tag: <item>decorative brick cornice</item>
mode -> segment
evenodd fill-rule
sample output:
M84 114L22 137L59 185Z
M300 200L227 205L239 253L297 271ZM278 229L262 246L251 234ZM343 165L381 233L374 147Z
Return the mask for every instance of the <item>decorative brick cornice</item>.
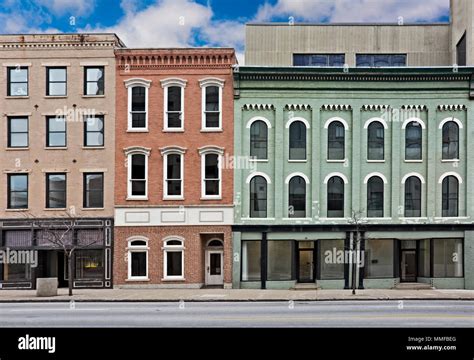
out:
M427 109L426 105L402 105L401 108L403 110L411 110L422 111L427 110Z
M347 104L324 104L321 106L321 110L334 111L345 111L350 110L352 109L351 105Z
M117 68L120 70L134 70L160 68L230 68L236 63L235 53L233 49L218 48L214 49L210 48L185 48L181 49L118 49L116 52Z
M367 104L369 105L364 105L362 106L362 110L367 111L375 111L388 110L391 108L390 105L385 105L379 104L375 105Z
M452 104L450 105L439 105L438 108L439 111L463 111L467 109L467 108L465 105L461 104Z
M287 104L286 106L285 104L285 109L288 110L310 110L313 108L308 104Z
M274 110L275 108L273 104L244 104L242 108L244 110Z

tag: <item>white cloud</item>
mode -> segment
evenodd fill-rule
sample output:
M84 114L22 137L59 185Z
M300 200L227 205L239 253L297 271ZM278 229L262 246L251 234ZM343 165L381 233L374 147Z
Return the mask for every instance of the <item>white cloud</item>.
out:
M318 1L310 0L279 0L274 5L267 3L260 6L255 17L255 21L270 21L276 18L280 19L292 16L297 20L318 22L324 20L331 22L398 22L398 17L403 17L405 22L428 21L435 21L444 15L449 14L449 0L336 0L332 1L328 0L322 0Z
M36 0L36 4L46 7L50 11L56 14L63 14L68 13L75 16L90 14L94 11L95 5L95 0Z

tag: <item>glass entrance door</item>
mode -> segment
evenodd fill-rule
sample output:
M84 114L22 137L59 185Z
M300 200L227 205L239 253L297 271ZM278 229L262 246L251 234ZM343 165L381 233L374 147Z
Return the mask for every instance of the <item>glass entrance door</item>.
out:
M416 282L417 278L417 273L416 254L416 250L402 250L401 263L401 282Z
M297 256L298 254L297 265L297 278L298 282L303 283L308 283L315 282L315 278L314 253L315 250L314 245L314 241L302 241L298 243L298 249Z

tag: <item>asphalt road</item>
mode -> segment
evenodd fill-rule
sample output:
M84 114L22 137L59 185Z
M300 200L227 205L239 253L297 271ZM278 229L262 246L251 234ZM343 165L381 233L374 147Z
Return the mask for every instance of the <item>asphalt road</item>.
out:
M75 303L73 307L68 303L0 303L0 327L474 327L474 301L389 301L318 301L316 302L241 302L157 303Z

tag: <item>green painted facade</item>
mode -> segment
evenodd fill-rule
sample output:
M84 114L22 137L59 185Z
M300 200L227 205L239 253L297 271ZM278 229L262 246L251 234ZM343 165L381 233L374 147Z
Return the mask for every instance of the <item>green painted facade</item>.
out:
M382 278L368 278L366 272L357 272L364 280L357 280L358 287L377 288L392 288L400 282L399 263L399 250L407 240L441 239L460 239L462 246L462 274L452 278L434 277L432 264L428 276L418 276L416 281L429 283L438 288L459 288L474 289L474 176L474 80L472 68L451 69L447 68L425 69L418 68L393 69L339 69L242 67L235 70L235 133L235 157L250 158L250 127L253 121L262 120L268 124L268 160L249 161L248 166L235 169L234 189L235 205L233 287L291 288L297 283L296 250L291 254L292 268L291 279L273 281L261 278L256 281L242 280L242 242L268 239L265 241L313 241L317 250L319 241L340 239L349 250L350 236L357 229L351 222L352 211L360 212L363 235L362 249L371 240L392 239L395 243L393 276ZM306 216L302 218L290 218L288 181L293 174L306 178ZM250 179L259 174L267 178L267 218L251 218L250 213ZM413 173L422 180L421 217L413 218L404 217L405 186L404 180ZM329 218L327 214L327 181L332 175L344 178L344 218ZM384 178L383 218L367 218L367 181L371 175ZM289 125L295 120L307 123L306 142L306 161L289 161ZM442 179L450 175L459 178L458 217L442 217ZM345 125L345 159L336 161L327 159L328 145L328 126L332 121L339 121ZM448 121L455 121L459 128L459 161L442 160L442 125ZM384 125L384 161L367 161L368 144L367 127L371 121L378 121ZM422 161L405 160L405 126L415 120L422 128ZM313 279L319 288L338 288L350 286L351 268L346 264L343 279ZM319 266L320 255L315 252L314 266ZM268 261L261 256L260 266Z

